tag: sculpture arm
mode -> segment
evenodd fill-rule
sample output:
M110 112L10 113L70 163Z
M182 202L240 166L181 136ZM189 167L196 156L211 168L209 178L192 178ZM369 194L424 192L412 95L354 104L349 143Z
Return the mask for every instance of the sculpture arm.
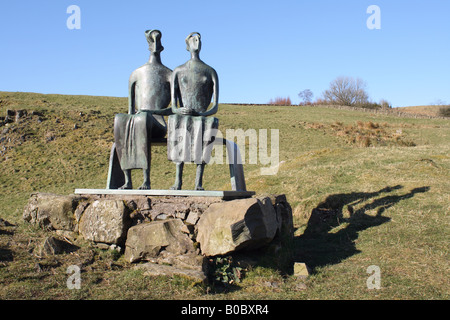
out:
M173 73L171 84L171 110L172 114L187 115L191 115L193 114L193 110L186 108L182 106L178 107L178 101L180 101L180 94L178 82L178 74L175 70Z
M213 91L213 104L212 108L203 113L199 113L199 116L204 116L204 117L212 115L216 113L217 113L218 109L219 101L219 85L217 73L213 69L212 71Z
M174 114L179 114L177 104L178 106L178 80L177 73L178 72L174 71L172 76L171 87L171 112Z
M135 99L136 95L135 96L136 81L134 72L133 72L130 77L128 87L128 114L134 114L136 111L135 107L136 103Z
M148 112L152 114L159 115L172 115L173 113L172 108L169 104L169 107L163 109L155 110L150 110L146 112Z

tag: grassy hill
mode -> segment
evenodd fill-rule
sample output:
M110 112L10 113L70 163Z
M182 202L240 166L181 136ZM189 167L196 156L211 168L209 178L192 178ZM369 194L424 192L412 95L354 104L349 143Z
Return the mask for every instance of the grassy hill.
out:
M396 110L403 112L420 115L422 115L434 117L441 116L439 110L444 107L443 106L437 105L429 105L425 106L413 106L396 108Z
M150 280L110 253L82 249L79 254L93 255L83 276L82 290L68 290L65 285L67 276L64 262L43 260L30 254L30 249L45 235L22 221L22 210L32 192L73 193L75 188L105 188L110 148L113 141L113 121L115 113L127 112L127 100L123 98L0 92L0 116L6 116L6 110L27 110L26 115L14 122L0 127L0 217L15 225L0 228L0 298L119 299L395 299L449 299L448 249L450 200L450 121L446 119L426 119L321 107L297 107L221 105L217 116L220 121L219 127L225 136L226 129L268 129L268 141L271 141L270 129L279 129L279 166L276 175L261 175L260 169L268 165L249 163L248 152L252 146L247 141L245 169L247 188L260 194L285 193L293 209L296 230L293 245L295 261L308 263L313 274L302 282L273 268L261 266L248 271L246 277L234 289L211 293L211 289L190 285L186 279L162 277ZM175 178L175 166L167 160L165 146L152 148L152 188L168 189ZM230 190L228 165L213 164L205 169L204 188L211 190ZM381 290L368 290L366 283L368 277L367 268L372 265L379 266L381 273ZM191 165L186 165L184 188L193 188L195 168ZM133 177L136 185L141 183L141 172L136 172ZM37 273L36 264L45 266Z

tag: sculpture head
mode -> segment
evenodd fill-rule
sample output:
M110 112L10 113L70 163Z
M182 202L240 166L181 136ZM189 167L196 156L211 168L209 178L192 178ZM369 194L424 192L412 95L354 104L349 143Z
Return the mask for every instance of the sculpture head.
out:
M186 49L192 53L195 52L197 53L200 52L201 48L201 35L197 32L193 32L189 34L185 40L187 47Z
M146 30L145 33L149 46L149 50L153 53L158 53L164 50L164 48L161 43L161 39L162 35L160 31L158 30Z

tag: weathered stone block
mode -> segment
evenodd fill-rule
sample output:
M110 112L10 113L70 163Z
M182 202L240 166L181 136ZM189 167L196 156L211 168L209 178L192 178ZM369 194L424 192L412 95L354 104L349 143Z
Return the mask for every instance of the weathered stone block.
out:
M45 239L42 244L39 251L39 255L43 256L44 255L53 255L62 253L64 250L62 243L59 239L57 239L54 237L50 236Z
M199 283L206 283L208 279L207 280L207 275L205 271L201 269L197 268L193 268L175 265L170 265L147 262L148 263L144 263L136 265L136 268L144 270L144 274L150 276L162 276L160 275L172 276L176 275L185 277Z
M263 246L269 243L275 236L281 225L281 219L279 218L269 198L258 199L254 198L212 204L202 215L197 224L197 240L200 244L200 247L203 254L208 256L223 255L235 251L246 249L255 249Z
M81 217L79 224L79 233L87 240L98 242L113 244L120 244L124 241L129 224L126 207L123 201L117 200L96 200L85 209Z
M196 211L191 211L187 217L188 218L184 221L187 223L193 225L195 225L198 221L200 217L200 213Z
M158 256L163 250L176 255L194 251L194 247L192 241L185 232L189 232L183 222L179 219L167 219L169 220L155 221L153 222L140 224L132 227L128 230L127 239L125 245L125 259L130 262L135 262L141 260L149 260Z
M151 216L154 221L157 217L161 215L165 219L169 217L176 218L180 218L184 219L189 211L189 207L187 204L178 202L158 202L152 205L151 212Z
M44 256L55 255L72 251L77 249L78 247L65 241L64 241L53 236L48 236L37 249L37 253L41 256Z
M59 195L47 193L35 193L37 194L32 194L27 205L25 206L23 214L23 219L42 228L50 230L61 230L74 231L76 228L76 221L74 215L74 213L80 200L80 196L70 195Z
M295 262L293 267L294 271L293 270L293 275L298 278L307 278L309 275L310 274L309 269L305 263Z
M124 201L125 201L130 210L149 211L151 208L151 202L149 198L145 197L135 196L136 197L131 197L128 199L124 197Z

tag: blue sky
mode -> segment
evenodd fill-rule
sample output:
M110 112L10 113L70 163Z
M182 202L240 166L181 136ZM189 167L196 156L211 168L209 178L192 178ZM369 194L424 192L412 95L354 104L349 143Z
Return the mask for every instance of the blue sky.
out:
M201 59L215 69L219 75L221 103L267 103L270 99L289 96L294 103L301 102L297 94L304 89L312 90L315 98L319 97L333 79L339 76L359 77L367 82L367 90L372 100L388 99L394 106L426 105L439 100L450 104L450 0L358 0L274 1L256 0L202 1L198 0L122 1L79 0L29 1L1 1L0 8L0 91L14 91L127 97L128 78L133 70L148 61L149 53L144 31L148 29L162 30L162 62L172 70L190 59L183 39L191 32L196 31L202 34ZM371 15L365 11L371 4L380 7L380 29L369 29L365 23ZM70 5L79 5L81 29L68 29L66 23L71 14L66 12Z

